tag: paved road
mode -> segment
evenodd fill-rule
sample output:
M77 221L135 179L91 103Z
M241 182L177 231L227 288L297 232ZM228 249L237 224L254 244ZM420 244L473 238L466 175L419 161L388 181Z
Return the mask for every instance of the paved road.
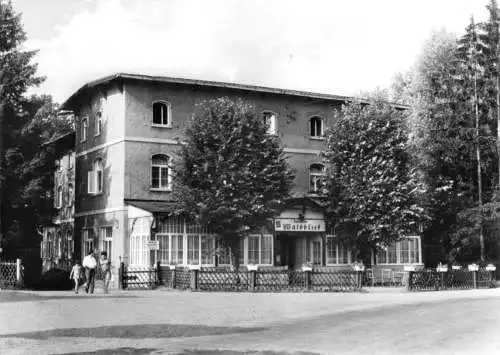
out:
M142 354L154 353L187 354L207 354L209 349L219 349L214 354L240 354L265 350L269 354L291 354L296 351L317 354L500 354L500 289L446 292L406 293L396 290L357 294L260 294L165 292L161 291L125 292L109 295L77 296L63 292L22 293L0 301L0 354L58 354L81 353L106 354L119 353Z

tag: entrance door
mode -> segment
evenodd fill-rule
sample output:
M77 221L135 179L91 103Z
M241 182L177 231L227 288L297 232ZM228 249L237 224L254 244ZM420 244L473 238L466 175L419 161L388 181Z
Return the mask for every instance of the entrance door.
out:
M322 261L322 242L321 237L315 236L308 237L308 236L302 237L296 237L294 260L292 262L295 268L301 268L305 264L321 265Z

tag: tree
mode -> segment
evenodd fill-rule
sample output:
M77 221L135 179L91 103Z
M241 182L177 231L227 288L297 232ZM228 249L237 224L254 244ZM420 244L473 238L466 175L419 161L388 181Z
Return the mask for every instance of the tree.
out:
M380 247L387 246L403 237L416 233L425 216L425 211L419 203L420 195L423 192L417 183L416 172L409 169L410 162L406 147L408 136L404 111L395 108L381 101L374 101L367 105L359 103L346 104L336 115L333 126L328 130L326 148L324 154L327 167L326 189L328 196L328 217L330 224L334 225L339 235L345 238L363 254Z
M19 104L22 109L17 115L18 120L25 123L22 127L12 132L10 138L17 143L5 149L5 158L3 174L6 188L4 192L4 199L9 202L4 209L4 218L7 223L8 229L3 242L6 254L14 257L13 253L20 249L30 249L37 245L39 241L37 230L42 225L50 222L54 212L53 203L53 177L55 161L64 152L56 151L53 147L45 145L45 143L59 136L72 131L72 120L70 116L63 116L58 114L58 105L53 102L50 96L45 95L41 96L34 96L21 100Z
M181 167L175 171L175 196L179 203L177 212L201 223L218 235L231 247L234 267L239 267L239 240L250 231L258 231L269 223L269 219L276 215L289 195L294 177L293 173L287 163L283 151L277 138L267 133L268 128L262 117L256 114L251 106L241 101L233 102L228 97L206 101L199 106L186 132L186 143L182 150L181 161L175 165Z
M4 154L5 148L16 144L13 133L19 130L26 122L18 115L22 109L21 104L24 94L29 87L41 83L42 78L36 76L36 65L31 62L36 53L35 51L22 51L22 45L26 39L21 22L20 15L15 12L11 2L0 1L0 87L2 88L0 98L0 151L0 229L0 245L4 235L11 226L11 222L5 216L5 212L8 207L3 192L10 190L6 182L6 174Z

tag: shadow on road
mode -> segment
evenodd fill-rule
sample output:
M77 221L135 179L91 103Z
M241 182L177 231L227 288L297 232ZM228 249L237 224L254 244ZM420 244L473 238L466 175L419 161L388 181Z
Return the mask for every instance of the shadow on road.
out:
M75 295L71 294L63 295L54 295L52 296L38 295L34 293L25 292L7 291L0 291L0 303L14 302L31 301L57 300L66 299L76 299L74 298L83 299L110 298L136 298L136 296L130 295L109 295L87 294L83 294Z
M53 337L81 337L104 338L126 338L130 339L157 338L190 337L209 335L218 335L242 333L257 332L267 330L267 328L235 327L223 327L200 325L153 324L143 324L139 325L126 325L106 326L87 328L65 328L42 331L0 335L0 338L11 337L15 337L44 340Z

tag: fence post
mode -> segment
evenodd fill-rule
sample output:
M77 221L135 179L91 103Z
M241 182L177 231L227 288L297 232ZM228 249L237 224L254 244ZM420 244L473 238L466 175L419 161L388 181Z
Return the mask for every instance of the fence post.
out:
M477 275L478 271L473 271L473 283L474 287L473 285L474 288L478 288L477 281Z
M413 271L409 271L408 274L408 286L407 286L409 291L412 291L413 275Z
M303 273L304 271L305 284L305 288L306 290L310 290L311 288L311 279L312 267L307 266L303 266L302 269Z
M123 276L124 272L124 262L120 261L120 264L118 272L118 288L121 290L125 288L123 286L124 282L123 283L124 279Z
M190 265L190 271L191 276L190 281L190 286L191 290L197 290L198 288L198 274L199 270L200 270L198 265Z
M362 288L362 279L363 271L357 271L357 288L360 289Z
M16 261L16 279L17 283L20 283L21 281L21 267L22 267L21 263L21 259L19 258L17 258Z
M247 265L247 269L250 273L249 291L254 291L256 286L256 275L258 268L258 266L256 265Z

